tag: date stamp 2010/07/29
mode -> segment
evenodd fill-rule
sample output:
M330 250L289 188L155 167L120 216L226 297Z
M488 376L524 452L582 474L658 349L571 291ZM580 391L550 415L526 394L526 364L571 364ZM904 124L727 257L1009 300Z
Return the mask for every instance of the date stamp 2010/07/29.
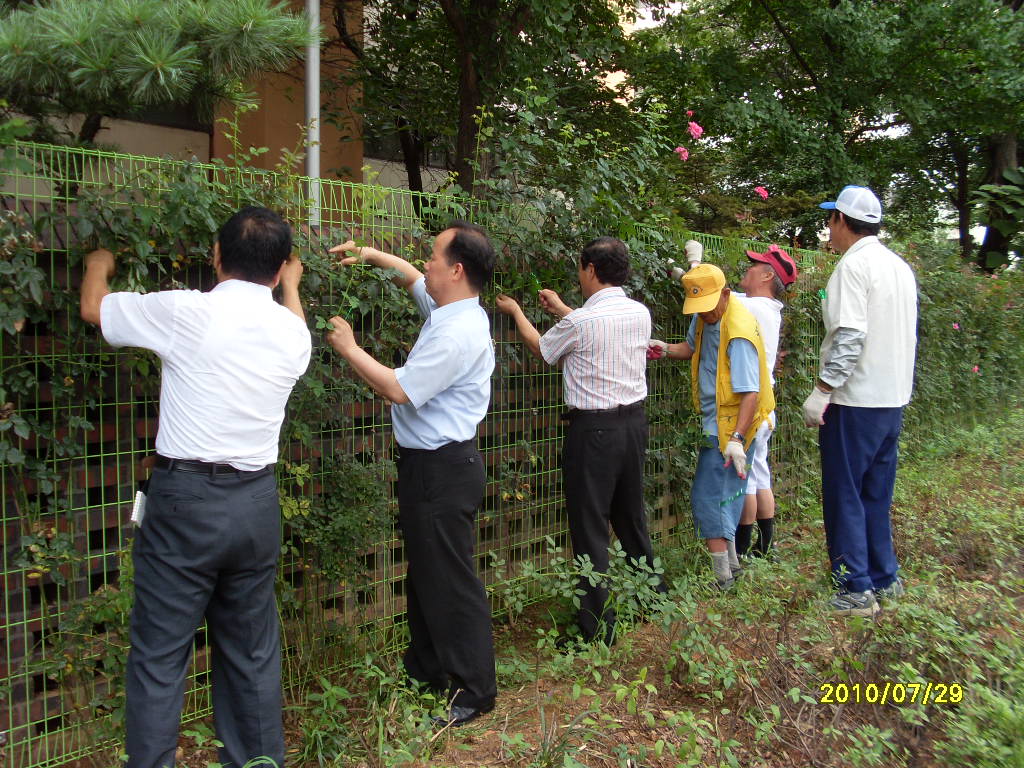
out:
M921 703L924 707L928 705L957 704L962 702L965 694L963 686L957 683L926 682L898 682L889 681L882 683L823 683L819 688L821 695L818 701L823 704L865 703L882 705L891 704L900 705Z

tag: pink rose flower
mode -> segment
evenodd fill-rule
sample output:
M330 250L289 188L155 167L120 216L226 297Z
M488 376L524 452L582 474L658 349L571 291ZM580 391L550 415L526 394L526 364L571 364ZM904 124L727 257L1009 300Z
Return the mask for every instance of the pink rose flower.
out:
M693 110L687 110L686 112L686 116L688 117L692 117L694 113Z
M762 186L758 186L754 188L754 192L758 195L764 200L768 199L769 195L768 191Z
M954 321L953 326L954 330L960 330L960 326L959 323L955 322Z
M699 139L704 132L704 130L697 122L690 121L688 125L688 130L693 139L695 140Z
M980 369L978 365L974 365L972 369L972 372L976 373L980 373Z
M674 151L678 156L681 161L687 161L689 157L689 152L686 147L679 146L674 149Z

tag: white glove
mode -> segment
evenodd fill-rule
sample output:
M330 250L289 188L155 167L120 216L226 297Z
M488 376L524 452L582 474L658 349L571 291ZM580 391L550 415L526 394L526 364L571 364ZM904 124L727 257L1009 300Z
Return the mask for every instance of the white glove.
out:
M668 345L666 342L656 339L650 339L647 344L647 351L646 356L648 360L657 360L668 356Z
M703 253L703 245L699 242L695 240L688 240L684 245L684 249L689 267L692 268L696 265L702 263Z
M723 452L723 456L725 459L724 467L729 467L731 463L734 467L738 476L742 479L746 479L746 454L744 450L743 444L738 441L730 439Z
M820 426L824 424L823 415L830 402L831 397L831 393L825 392L815 386L805 401L802 406L805 425L811 427Z
M669 258L666 263L668 270L668 272L673 281L677 282L681 280L684 273L685 275L685 270L676 263L674 259Z

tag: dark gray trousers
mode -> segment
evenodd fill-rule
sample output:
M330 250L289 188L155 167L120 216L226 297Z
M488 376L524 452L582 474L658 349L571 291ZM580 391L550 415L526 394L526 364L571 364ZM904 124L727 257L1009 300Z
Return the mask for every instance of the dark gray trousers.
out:
M645 561L652 566L654 559L645 510L643 486L644 464L648 439L648 424L642 406L621 412L604 413L570 412L562 450L562 473L570 535L574 556L588 555L596 572L606 573L609 567L610 524L629 559L633 561ZM583 638L588 641L600 638L610 645L614 641L615 611L610 607L608 591L604 586L592 586L587 578L580 578L579 587L582 593L577 619ZM662 592L668 590L663 582L656 588Z
M130 628L131 645L126 672L127 768L166 768L173 766L186 678L195 633L205 615L211 650L213 702L216 736L223 744L218 757L226 768L240 768L253 757L268 756L283 766L284 750L281 703L280 637L274 585L280 542L280 513L274 470L211 475L156 469L151 477L144 522L136 531L133 548L135 595Z
M408 563L406 591L410 644L404 656L404 665L410 677L449 697L458 706L487 709L495 705L496 677L489 601L475 567L476 517L483 495L487 476L474 440L448 445L434 451L400 449L398 486L400 522Z

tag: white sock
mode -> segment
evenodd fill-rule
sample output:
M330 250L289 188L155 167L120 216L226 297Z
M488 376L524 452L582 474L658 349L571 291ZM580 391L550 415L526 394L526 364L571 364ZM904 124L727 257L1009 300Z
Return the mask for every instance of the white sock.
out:
M733 571L740 570L741 567L738 559L737 552L734 540L727 540L727 554L730 567Z
M712 564L716 579L721 583L727 582L732 579L732 571L729 564L728 552L711 552Z

